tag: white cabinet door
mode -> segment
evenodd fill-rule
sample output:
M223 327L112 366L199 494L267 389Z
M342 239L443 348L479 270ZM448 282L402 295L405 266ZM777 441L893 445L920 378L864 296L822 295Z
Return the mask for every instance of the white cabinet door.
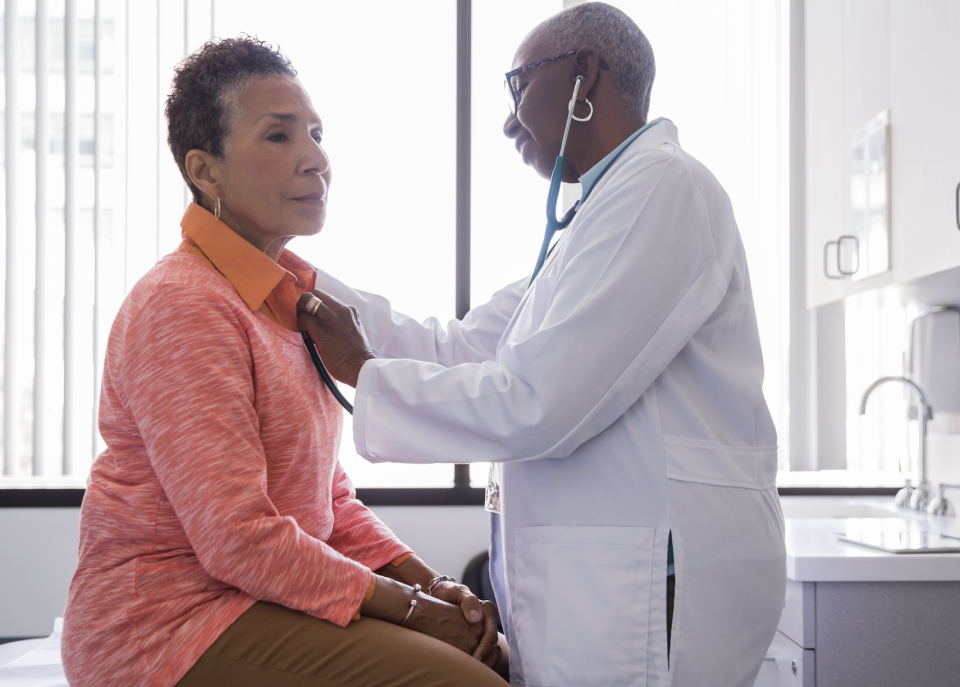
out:
M854 133L877 114L890 107L889 67L890 19L889 0L808 0L805 4L807 199L807 306L816 307L891 281L890 272L854 283L849 277L838 279L838 256L855 253L850 240L838 243L841 236L852 234L850 175ZM852 269L857 261L841 259L842 269Z
M895 281L899 282L930 274L960 265L960 230L957 223L957 187L960 182L960 3L955 0L891 0L891 119L893 263Z
M840 67L842 55L842 4L833 0L807 0L805 4L806 194L807 284L807 307L815 307L841 299L845 292L844 281L827 278L824 271L824 251L826 244L843 234L844 184L843 176L845 143L842 124L843 104L843 75Z

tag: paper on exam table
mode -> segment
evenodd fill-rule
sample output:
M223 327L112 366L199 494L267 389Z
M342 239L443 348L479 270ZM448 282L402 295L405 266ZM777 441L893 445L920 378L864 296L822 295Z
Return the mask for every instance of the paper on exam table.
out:
M0 687L68 687L60 656L62 624L62 618L56 618L53 633L32 650L5 665L0 665Z

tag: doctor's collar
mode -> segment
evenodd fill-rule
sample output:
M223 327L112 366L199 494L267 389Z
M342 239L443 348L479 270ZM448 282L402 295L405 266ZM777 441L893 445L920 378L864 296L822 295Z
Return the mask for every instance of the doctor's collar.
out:
M658 118L649 122L632 134L617 147L580 177L581 191L580 205L582 205L592 191L596 184L608 169L624 150L644 132L663 121L671 121L665 118Z

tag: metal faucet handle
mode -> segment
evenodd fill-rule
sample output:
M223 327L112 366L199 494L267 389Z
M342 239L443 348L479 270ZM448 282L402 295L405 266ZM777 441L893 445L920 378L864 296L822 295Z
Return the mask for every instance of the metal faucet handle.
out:
M952 513L952 506L945 496L946 489L951 488L960 488L960 485L941 483L938 490L938 495L931 499L926 509L928 514L935 515L947 515Z
M910 507L910 502L913 491L912 482L910 479L906 479L904 487L899 490L895 496L894 503L896 507L905 509Z

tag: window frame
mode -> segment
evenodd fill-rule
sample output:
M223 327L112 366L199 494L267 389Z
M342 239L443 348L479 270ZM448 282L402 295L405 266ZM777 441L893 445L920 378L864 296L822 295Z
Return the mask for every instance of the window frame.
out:
M484 489L475 487L438 487L434 488L360 488L356 490L357 498L369 507L412 507L461 506L478 507L484 504ZM73 488L0 488L0 509L15 508L80 508L86 489ZM894 496L899 488L879 487L778 487L779 496L844 496L849 497Z

